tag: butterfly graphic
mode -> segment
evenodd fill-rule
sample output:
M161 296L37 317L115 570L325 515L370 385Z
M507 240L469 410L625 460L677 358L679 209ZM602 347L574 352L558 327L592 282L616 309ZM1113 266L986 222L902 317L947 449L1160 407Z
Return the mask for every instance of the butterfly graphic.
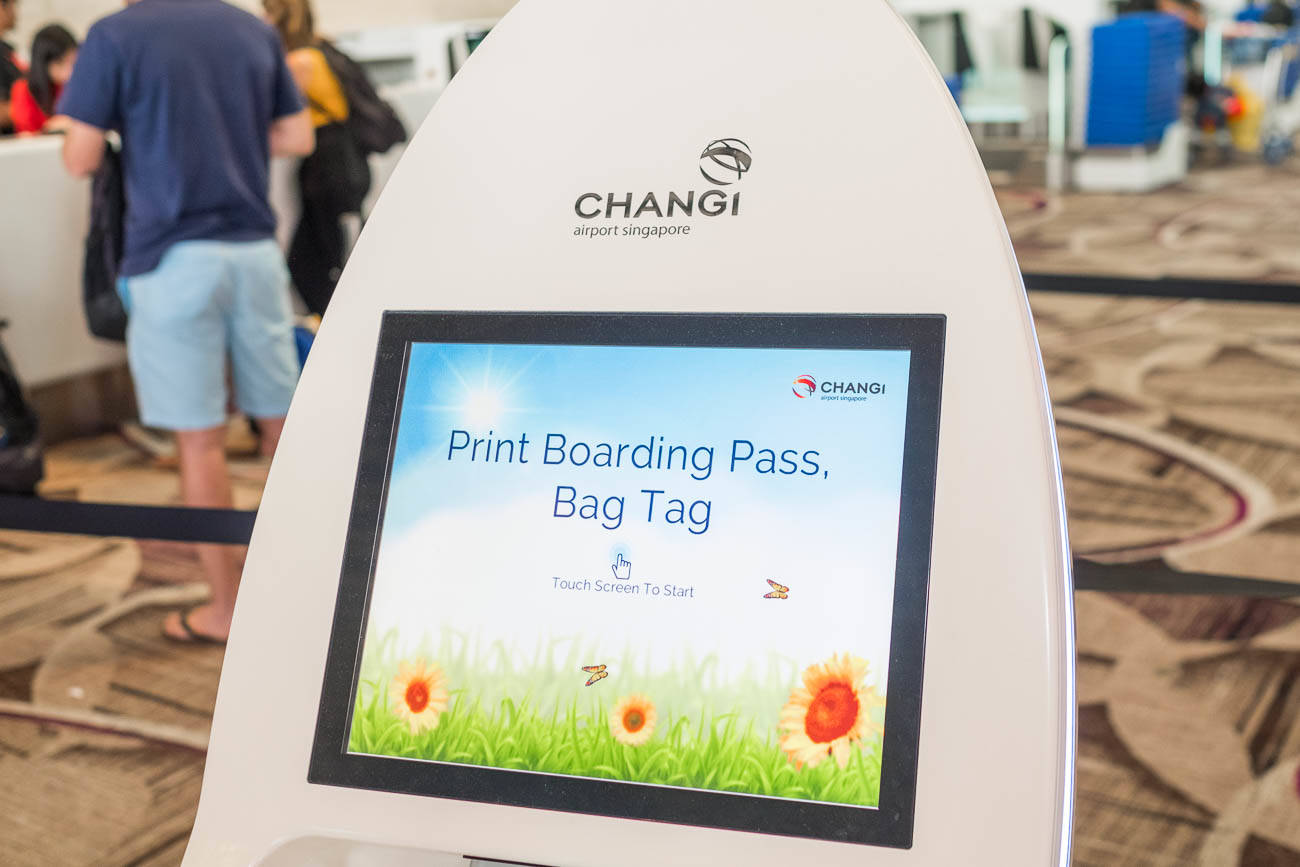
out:
M773 588L771 592L766 593L763 598L772 599L788 599L789 588L771 579L766 579L768 584Z
M586 686L590 686L609 676L606 670L606 665L600 665L584 666L581 670L591 675L585 683Z

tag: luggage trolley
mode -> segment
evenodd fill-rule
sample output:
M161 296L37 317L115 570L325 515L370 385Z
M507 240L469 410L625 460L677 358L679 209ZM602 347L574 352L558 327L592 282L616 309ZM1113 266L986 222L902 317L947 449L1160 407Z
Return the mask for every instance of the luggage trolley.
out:
M1206 49L1206 80L1209 85L1226 85L1237 90L1238 114L1229 121L1232 142L1236 149L1245 153L1257 153L1270 165L1280 164L1294 151L1293 138L1300 126L1300 99L1296 92L1300 77L1300 29L1285 29L1255 22L1243 21L1227 27L1220 25L1210 29Z
M1279 37L1270 48L1264 62L1262 91L1266 96L1261 128L1260 154L1269 165L1278 165L1294 152L1294 136L1300 129L1300 98L1297 94L1297 86L1300 82L1300 31L1292 29Z

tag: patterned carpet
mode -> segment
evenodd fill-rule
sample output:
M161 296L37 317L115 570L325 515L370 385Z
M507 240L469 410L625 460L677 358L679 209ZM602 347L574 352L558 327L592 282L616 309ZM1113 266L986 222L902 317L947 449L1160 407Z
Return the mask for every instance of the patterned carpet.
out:
M1254 163L1194 173L1180 185L1151 195L1070 195L1049 197L1039 191L999 190L999 198L1023 270L1083 274L1123 275L1137 277L1179 277L1300 283L1300 160L1293 160L1277 168Z
M1300 306L1036 294L1031 296L1056 411L1075 552L1095 560L1300 583ZM187 546L0 532L0 780L0 861L7 865L167 865L179 862L198 797L205 743L221 660L218 648L175 645L158 635L162 613L201 597L197 562ZM1255 600L1237 596L1126 595L1078 593L1080 733L1075 851L1079 865L1300 865L1300 606L1290 600ZM1241 167L1198 176L1182 188L1141 199L1073 196L1052 201L1031 193L1000 193L1025 269L1300 281L1300 171ZM46 495L97 501L168 503L179 497L174 467L115 434L62 444L51 451ZM239 505L255 507L266 467L251 456L248 431L231 428Z
M1032 300L1056 415L1068 496L1071 538L1075 553L1103 562L1161 561L1177 569L1263 579L1300 581L1295 565L1300 559L1300 305L1232 304L1221 302L1107 298L1036 293Z
M1075 554L1103 562L1144 563L1190 572L1300 582L1300 307L1037 294L1031 297L1054 401ZM1226 597L1078 594L1080 724L1075 863L1091 865L1300 865L1300 679L1300 608L1291 602Z
M206 593L192 546L0 531L0 780L0 864L15 865L178 865L198 802L205 750L222 658L219 647L181 645L162 638L160 624L164 611L200 601ZM48 453L45 495L104 502L178 503L179 479L170 461L153 458L118 435L64 443ZM237 505L255 509L265 477L265 463L250 456L254 441L237 425L230 436Z

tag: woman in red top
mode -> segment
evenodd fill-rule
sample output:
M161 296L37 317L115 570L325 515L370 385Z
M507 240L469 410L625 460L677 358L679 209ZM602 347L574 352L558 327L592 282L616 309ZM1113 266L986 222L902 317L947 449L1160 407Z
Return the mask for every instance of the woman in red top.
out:
M57 130L61 125L58 118L53 119L58 98L63 86L70 78L77 54L78 43L68 30L58 25L49 25L37 32L32 43L30 68L27 78L15 81L10 93L10 111L13 125L17 133L34 133Z

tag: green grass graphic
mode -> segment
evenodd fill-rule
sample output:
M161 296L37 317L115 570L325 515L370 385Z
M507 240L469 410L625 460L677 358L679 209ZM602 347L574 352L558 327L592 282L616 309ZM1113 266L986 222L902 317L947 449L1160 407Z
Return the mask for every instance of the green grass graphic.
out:
M737 680L718 677L714 660L682 658L666 672L652 673L629 651L608 659L572 640L557 640L526 655L513 653L500 642L484 647L459 634L444 634L436 646L427 641L407 658L422 656L445 671L451 699L436 728L416 734L389 707L388 686L398 667L397 638L391 633L366 644L349 745L352 752L799 799L876 806L879 798L880 740L874 737L855 747L844 770L829 758L815 767L796 769L778 745L777 718L802 670L794 662L773 657L766 672L751 671ZM607 714L618 699L630 693L640 693L653 700L659 716L650 742L636 748L617 742L610 731ZM592 687L585 687L581 664L608 664L611 676Z

